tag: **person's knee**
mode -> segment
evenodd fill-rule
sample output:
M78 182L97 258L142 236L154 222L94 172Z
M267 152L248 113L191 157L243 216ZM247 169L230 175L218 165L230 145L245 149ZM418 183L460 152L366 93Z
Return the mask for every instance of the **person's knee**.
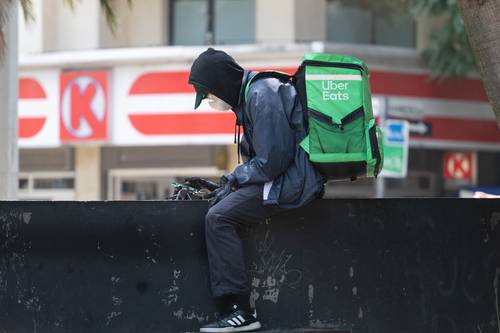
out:
M205 220L205 225L206 231L211 233L215 230L217 226L220 222L219 222L221 218L222 214L219 209L215 206L211 207L213 208L210 208L206 215Z
M209 209L205 217L205 222L207 225L212 223L217 219L217 215L216 211L213 206L212 208Z
M230 207L222 205L216 205L211 207L207 213L205 219L205 227L207 232L216 232L219 230L225 229L228 227L234 227L235 223L233 215L231 212Z

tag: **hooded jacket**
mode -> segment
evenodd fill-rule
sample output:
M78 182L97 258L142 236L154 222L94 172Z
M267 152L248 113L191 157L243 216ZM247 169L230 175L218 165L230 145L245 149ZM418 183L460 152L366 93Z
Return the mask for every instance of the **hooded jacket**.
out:
M232 57L222 51L209 48L205 52L201 53L192 65L189 78L189 83L193 85L197 92L207 93L211 93L224 101L234 108L239 104L239 93L241 89L242 79L244 71L235 61ZM198 106L198 100L194 108Z
M242 154L247 161L237 166L233 173L237 180L240 187L249 184L265 184L263 196L265 205L277 205L287 208L293 208L301 206L315 199L321 191L325 181L321 175L310 162L306 152L298 145L307 134L303 119L302 106L294 86L289 82L283 82L276 78L263 78L251 83L246 100L243 95L247 82L257 73L251 72L245 72L242 81L242 88L240 94L240 102L237 107L233 109L237 117L237 122L243 126L244 133L242 141Z
M285 208L293 208L301 206L313 200L322 190L324 179L309 161L307 153L298 145L307 134L303 119L302 108L299 98L294 86L289 82L283 82L276 78L262 78L251 83L246 99L244 95L246 85L256 73L243 70L232 58L223 52L210 49L202 54L193 64L191 71L189 82L220 98L232 106L236 116L236 124L243 127L243 137L241 143L241 152L246 162L237 166L233 172L239 187L254 184L264 184L263 200L265 205L278 205ZM232 80L240 75L239 80ZM212 56L211 60L204 56ZM224 79L228 79L225 86Z

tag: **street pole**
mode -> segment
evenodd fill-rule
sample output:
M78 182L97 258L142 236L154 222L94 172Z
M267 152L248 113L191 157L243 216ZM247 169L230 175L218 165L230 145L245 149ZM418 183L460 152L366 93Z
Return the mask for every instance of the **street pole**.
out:
M4 27L4 32L6 43L3 60L0 60L0 200L17 200L18 178L18 150L17 146L18 134L17 100L18 96L17 61L17 32L18 10L17 12L18 1L11 1L7 7L8 15L7 21Z
M382 130L384 129L385 119L386 121L386 116L388 113L388 100L387 96L382 96L380 100L380 109L379 107L380 112L379 117L379 125ZM379 198L384 198L385 196L385 178L381 176L379 176L376 180L376 197Z

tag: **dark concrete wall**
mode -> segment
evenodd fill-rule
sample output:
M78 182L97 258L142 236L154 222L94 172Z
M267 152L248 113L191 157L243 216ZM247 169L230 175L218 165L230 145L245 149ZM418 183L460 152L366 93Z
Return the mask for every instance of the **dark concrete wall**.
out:
M252 298L257 306L260 318L268 329L327 328L356 332L405 333L459 332L498 333L498 288L500 276L500 200L430 199L391 199L387 200L323 200L264 222L255 229L242 231L248 253L248 263L253 287ZM0 332L177 332L196 331L200 323L215 317L208 287L204 231L206 202L0 202Z

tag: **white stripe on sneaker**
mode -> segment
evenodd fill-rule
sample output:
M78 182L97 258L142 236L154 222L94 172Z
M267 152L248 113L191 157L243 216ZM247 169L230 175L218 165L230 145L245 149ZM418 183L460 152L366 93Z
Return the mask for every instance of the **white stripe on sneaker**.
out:
M237 325L233 320L229 319L230 320L227 320L228 323L233 326L237 326Z
M201 327L200 332L210 333L239 332L245 332L257 330L261 328L261 324L257 321L248 325L240 327L236 327L216 328L202 328Z
M234 332L246 332L260 329L261 327L260 321L259 323L258 321L251 324L241 327L234 328Z
M245 323L246 320L240 315L237 316L237 317L241 322L242 324Z
M238 324L236 325L241 325L241 324L240 320L236 317L233 317L232 320Z

